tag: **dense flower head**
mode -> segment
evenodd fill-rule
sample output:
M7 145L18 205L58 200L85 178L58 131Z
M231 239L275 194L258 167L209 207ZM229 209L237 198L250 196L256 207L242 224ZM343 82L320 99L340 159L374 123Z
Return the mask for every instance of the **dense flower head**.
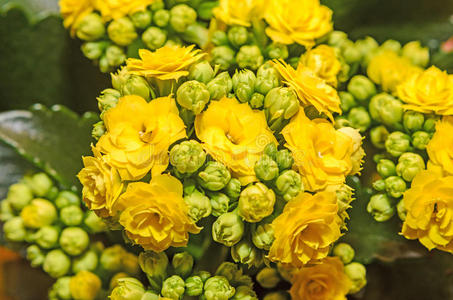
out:
M105 21L115 20L134 13L140 11L144 11L148 6L152 4L156 0L90 0L94 2L97 10L100 11L101 15Z
M398 97L406 104L402 107L406 109L417 111L424 113L434 113L438 115L453 115L453 75L450 75L434 66L433 66L422 72L416 71L411 72L405 80L397 88Z
M322 119L318 119L310 120L304 113L301 108L298 113L282 131L284 137L286 142L286 147L291 150L295 163L295 167L301 175L305 189L309 191L318 191L323 189L330 185L337 185L341 184L345 181L345 177L353 172L353 166L352 156L354 152L354 142L352 138L339 130L335 130L334 126L326 120Z
M299 63L297 69L295 69L282 60L274 61L274 65L282 76L285 84L294 89L303 106L314 106L319 113L325 113L332 121L333 119L332 112L341 113L340 102L340 98L336 89L331 86L323 79L317 76L317 74L311 68L306 66L302 63Z
M325 80L329 84L336 88L337 85L337 76L341 69L341 64L337 57L336 53L334 48L327 45L322 44L308 51L301 56L300 64L301 63L309 68L319 77Z
M407 215L402 228L402 234L409 239L418 239L424 246L430 250L435 248L453 253L453 176L442 177L442 175L432 170L426 170L418 173L412 182L411 188L406 191L403 198L404 206L407 211Z
M161 97L148 102L138 96L133 95L120 98L118 105L105 113L104 120L107 131L99 140L97 146L101 153L109 155L111 165L117 168L122 180L138 180L142 178L151 170L153 175L161 174L167 167L169 162L168 150L170 145L186 136L184 121L179 117L179 113L174 99L169 97Z
M270 249L268 257L272 261L299 267L311 263L315 263L326 257L329 251L331 244L335 242L341 235L339 223L338 208L337 201L335 193L322 191L314 195L307 193L301 193L292 200L287 203L282 214L277 217L272 223L275 239Z
M290 44L297 43L309 48L315 44L315 39L320 38L333 30L332 11L327 7L320 4L319 0L269 0L266 7L265 19L269 26L266 30L266 34L275 42L286 44Z
M160 252L165 250L171 246L178 247L186 246L188 241L189 233L198 233L201 229L195 225L188 215L188 207L184 201L183 196L183 186L179 180L169 175L158 175L153 177L149 184L142 182L136 182L129 184L125 193L119 198L117 207L121 212L119 222L124 228L128 237L137 244L141 245L146 250L151 250L156 252Z
M177 80L180 78L189 74L189 67L203 57L205 55L200 53L202 50L193 50L195 45L185 47L175 45L171 46L165 46L154 51L150 51L145 49L140 49L139 52L140 59L130 58L127 61L127 69L128 73L149 78L155 78L161 80Z
M338 257L327 257L321 263L313 266L301 268L292 279L292 285L290 292L292 299L315 300L347 300L346 295L350 289L351 283L349 277L345 274L343 264Z
M228 25L251 26L252 19L258 19L262 18L264 13L265 1L261 0L220 0L219 6L213 9L213 13L216 18L224 23Z
M436 130L432 138L426 147L429 157L428 169L436 168L440 168L441 172L445 172L446 174L453 175L453 117L443 117L436 125Z
M277 144L275 137L268 127L265 116L263 111L252 110L247 103L241 104L236 99L224 98L220 100L211 102L207 110L196 117L195 122L195 131L198 138L202 141L204 149L215 159L221 162L232 171L233 177L237 177L243 185L247 184L256 180L254 169L255 164L263 154L265 146L271 143Z
M74 36L76 31L77 26L83 18L94 10L94 0L59 0L60 11L62 16L64 20L63 23L66 28L70 28L71 35Z

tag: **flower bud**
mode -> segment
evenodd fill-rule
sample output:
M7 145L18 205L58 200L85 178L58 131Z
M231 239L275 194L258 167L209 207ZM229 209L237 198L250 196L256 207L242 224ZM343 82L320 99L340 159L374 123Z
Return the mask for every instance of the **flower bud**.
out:
M241 184L239 180L235 178L232 178L227 184L223 190L227 196L231 199L235 200L239 198L241 190Z
M431 115L432 116L427 116L424 123L423 128L424 131L430 133L434 133L435 131L436 124L439 119L439 116Z
M56 295L58 300L69 300L73 299L72 296L70 288L70 283L71 277L67 276L59 278L58 278L56 282L53 285L51 289Z
M81 271L95 271L98 265L98 254L93 250L89 250L84 253L80 256L73 259L72 269L73 273L77 273Z
M34 195L38 197L42 197L46 196L53 186L53 183L49 176L44 173L37 173L30 177L31 178L26 178L25 182L31 189Z
M233 47L238 48L243 45L247 43L248 37L248 32L246 28L242 26L233 26L231 27L230 27L227 33L227 36L230 43Z
M377 191L380 192L386 191L385 190L386 186L385 184L385 180L381 179L379 180L377 180L372 183L373 188Z
M264 268L257 274L256 279L259 284L263 287L269 289L275 288L277 286L281 279L276 269L268 267Z
M245 285L240 285L242 286L238 286L236 289L235 295L230 299L234 300L258 300L258 298L255 292L252 288L252 287Z
M121 94L118 90L114 89L106 89L101 92L101 97L100 95L97 99L98 103L98 107L101 112L109 110L109 109L117 106L118 100L121 96ZM120 90L122 86L122 82L120 83L115 81L118 77L119 80L119 74L112 74L112 78L118 87Z
M401 45L398 41L390 39L388 40L387 40L381 45L381 49L389 50L393 51L397 53L401 50Z
M103 73L107 73L113 71L113 67L110 65L108 60L105 54L99 58L99 70Z
M210 99L210 93L205 84L194 80L183 83L179 88L178 87L176 100L181 106L191 111L195 114L199 114L203 110Z
M282 59L284 60L288 58L289 57L289 53L287 45L278 43L271 43L266 49L266 53L267 57L271 60L276 59Z
M370 138L372 143L376 148L381 149L385 149L385 142L389 134L389 133L386 127L382 125L374 127L370 131Z
M60 232L60 228L53 226L43 226L36 232L34 237L36 244L40 246L41 248L48 249L55 248L58 244L58 240Z
M130 277L121 278L117 279L117 286L113 289L109 298L112 300L142 300L142 298L145 293L145 289L142 283L138 280L134 278Z
M256 70L263 64L264 59L258 46L254 45L245 45L240 48L236 56L236 61L239 67L243 69L248 68L255 71Z
M109 285L109 289L112 290L118 286L119 284L118 280L120 279L129 277L130 276L126 273L124 272L120 272L113 275L113 276L110 280Z
M407 188L405 181L400 177L396 176L391 176L385 179L386 188L386 192L393 198L397 198L401 197L406 190Z
M173 147L170 152L170 161L171 165L175 167L177 171L184 174L187 173L193 173L197 171L205 162L206 158L206 154L201 146L197 141L193 140L184 141L174 146Z
M410 137L402 132L396 131L390 134L387 139L385 143L385 147L387 151L391 155L395 157L398 157L404 153L410 150Z
M142 39L145 44L149 49L154 50L160 48L164 45L167 40L167 33L163 30L158 27L150 27L144 31L142 35Z
M135 13L133 13L130 17L132 22L135 27L141 29L145 29L150 26L150 25L152 21L152 12L148 11L149 10L145 10L143 11L139 11Z
M249 102L255 90L255 86L256 78L255 74L251 71L246 69L238 72L237 69L232 78L233 88L235 95L240 102Z
M348 120L350 124L350 126L357 129L361 132L364 132L370 127L371 123L371 119L369 114L367 110L363 107L354 107L356 108L352 108L348 114Z
M60 212L60 219L65 225L70 226L76 226L81 224L83 219L83 212L80 206L75 205L71 205L71 206L64 207Z
M150 283L151 287L155 290L160 290L164 279L167 277L167 267L169 263L168 258L165 252L157 253L150 251L146 251L139 254L139 263L140 267L147 277Z
M22 219L25 226L29 228L40 228L40 227L52 224L57 218L57 213L56 209L53 204L49 201L42 199L37 198L33 200L22 210L20 215Z
M356 45L356 44L349 40L348 40L341 45L342 55L343 58L347 64L353 64L358 62L362 59L362 55L361 50Z
M202 61L191 66L188 77L189 80L194 80L206 84L211 81L214 77L215 73L209 62L205 61Z
M289 296L287 292L281 291L274 291L276 292L271 292L265 295L263 299L264 300L288 300L289 298Z
M272 130L280 130L284 125L284 121L288 120L292 117L298 112L299 108L299 101L295 93L292 89L283 87L279 87L273 89L269 91L265 97L264 104L264 111L269 125Z
M232 89L233 86L231 77L229 76L228 72L222 72L207 84L207 87L210 93L211 99L216 100L223 98L223 97L228 95Z
M174 275L164 280L161 292L162 296L167 298L174 299L176 300L181 299L184 294L185 290L185 284L184 280L180 277L176 275Z
M140 76L133 76L135 75L131 76L126 80L122 86L121 91L123 95L136 95L141 97L148 101L151 99L151 89L146 79Z
M197 178L198 182L202 187L211 191L218 191L224 188L227 184L230 181L231 177L230 173L226 167L221 163L213 161L209 161L206 165L203 170L199 173Z
M222 276L215 276L210 278L205 282L204 287L204 293L203 295L206 300L216 300L220 299L224 300L231 298L235 293L235 288L231 286L227 279Z
M274 240L275 240L273 226L269 223L263 223L265 224L260 224L256 226L256 227L252 232L252 241L253 243L258 249L269 250Z
M403 113L402 103L389 94L384 93L380 93L372 98L369 105L369 110L372 118L377 121L385 125L393 127L398 129L399 123L402 121Z
M9 203L8 199L4 199L4 200L0 202L0 221L5 222L9 220L14 217L15 217L15 213L12 207L10 201Z
M279 177L275 181L275 185L277 194L281 195L285 201L289 201L295 197L301 192L303 191L303 186L301 176L296 171L292 170L286 170L281 173Z
M230 200L228 196L220 192L210 193L210 201L212 209L212 210L211 214L216 217L228 212Z
M404 200L402 199L398 202L397 207L397 213L400 220L404 222L406 218L407 214L407 210L404 204Z
M264 154L270 156L275 162L277 158L278 148L277 150L277 145L274 143L270 143L266 145L264 149Z
M162 28L167 26L170 20L170 11L169 11L165 9L161 9L154 12L154 16L153 18L154 24L158 25L157 26Z
M105 27L103 22L101 16L95 13L90 13L83 18L77 26L76 30L76 34L79 39L86 41L92 41L97 40L103 37L105 33Z
M196 11L192 8L185 4L181 4L174 6L170 11L170 24L175 31L178 32L182 32L186 31L187 27L192 24L196 22L197 16L197 15Z
M254 109L258 109L263 107L264 103L264 95L258 93L254 93L251 98L249 103L252 108Z
M343 113L344 113L348 112L351 108L355 107L358 105L351 93L346 92L342 91L343 92L339 92L340 99L341 103L340 106Z
M228 70L231 66L235 64L235 51L228 46L217 46L212 49L211 54L211 64L214 65L218 65L220 70Z
M185 281L185 294L188 296L200 296L203 292L203 284L204 284L200 276L190 276L192 277L188 277Z
M395 211L394 207L393 207L391 199L385 194L376 194L371 197L369 202L367 206L367 212L371 214L375 220L379 222L383 222L388 220L394 215Z
M7 195L7 201L15 211L20 211L32 201L33 197L33 193L31 189L27 184L21 183L17 183L10 186ZM1 202L5 202L5 200Z
M415 149L421 150L425 150L431 138L430 134L424 131L418 131L412 134L412 145L413 145Z
M403 125L405 130L411 132L418 131L422 129L423 128L424 120L424 115L421 113L413 111L406 111L403 116Z
M110 272L117 272L121 270L122 268L122 258L125 252L126 252L124 248L120 245L116 244L118 245L115 245L105 249L102 253L100 259L100 263L103 269L104 269Z
M86 271L81 271L70 279L70 289L72 296L74 300L93 300L97 299L98 294L101 289L102 283L99 277L93 273Z
M132 253L125 251L122 256L121 258L121 262L122 268L125 272L132 275L137 274L139 274L140 270L138 259L138 256Z
M55 201L55 206L56 204L57 208L61 210L65 207L73 205L78 206L81 204L80 199L75 193L68 191L61 191L58 195Z
M423 68L427 66L429 62L430 58L429 49L428 47L422 47L420 43L420 41L413 41L404 45L402 49L402 56L408 59L415 65L419 66Z
M25 228L24 223L21 217L14 217L5 222L3 226L3 231L7 240L13 242L21 242L25 240L27 233Z
M347 89L349 93L353 95L354 98L360 102L363 102L369 99L376 94L376 88L373 82L365 76L361 75L357 75L353 77L352 77L348 85Z
M255 90L260 93L264 95L265 95L272 89L280 86L280 77L278 71L274 68L272 64L266 63L259 67L259 68L257 72L257 79L255 85Z
M363 39L355 41L356 48L360 51L362 57L364 57L372 51L378 48L380 46L379 45L375 39L369 36L368 36Z
M418 154L408 152L403 154L399 157L397 166L396 167L396 173L406 181L411 182L416 175L421 171L425 169L425 163L423 158Z
M106 130L105 125L103 121L101 121L94 124L93 123L93 128L91 134L91 135L94 139L99 140L106 132Z
M285 149L278 151L276 154L275 160L277 163L278 167L280 171L286 170L292 168L294 161L293 157L290 151L286 149Z
M219 31L215 31L212 35L212 43L217 46L225 46L229 45L229 41L226 33L223 31L217 30Z
M88 246L90 241L87 232L82 229L78 227L66 227L62 232L59 241L61 248L68 254L72 256L77 256L83 253Z
M97 42L88 42L84 43L81 47L82 52L84 56L92 60L96 60L100 58L104 52L109 43L105 41L101 41Z
M109 66L114 67L119 66L123 63L124 63L127 57L123 49L115 45L112 45L106 48L105 57Z
M208 279L212 276L211 275L210 272L206 271L199 271L195 273L194 274L194 275L200 277L203 283Z
M336 245L335 246L333 250L333 255L339 257L343 264L349 264L353 259L355 255L355 251L354 250L349 244L345 243L340 243Z
M175 274L181 276L182 278L186 278L189 274L191 274L194 263L194 260L192 256L187 252L181 252L174 255L172 261L172 266L174 269Z
M57 278L61 277L65 275L69 272L71 264L70 258L60 249L56 249L48 252L44 260L43 265L43 270L47 273L53 278Z
M255 267L259 267L263 262L262 252L254 246L250 241L243 240L231 247L231 255L233 259L236 263L246 264L249 268L254 266Z
M45 259L45 254L37 245L33 244L33 245L28 246L26 250L26 257L32 267L37 267L42 265Z
M328 45L335 47L340 47L344 42L348 40L348 37L346 33L341 31L332 31L328 36L328 42L327 40Z
M349 293L353 294L359 291L365 286L367 282L366 277L366 268L362 264L355 262L354 262L345 266L344 271L347 276L348 276L352 283Z
M396 167L392 160L386 159L381 159L377 164L377 171L382 178L385 178L396 175Z
M275 202L275 195L272 189L269 189L263 184L259 182L248 186L241 192L238 205L239 209L239 214L242 218L248 222L252 223L261 221L264 218L272 214Z
M85 213L85 217L84 218L83 223L88 230L88 232L94 234L103 232L107 231L108 228L105 222L99 217L98 217L94 211L89 210Z
M262 181L270 181L277 177L279 174L279 169L277 164L272 158L267 155L264 155L260 157L260 158L256 163L254 169L257 178L261 180Z
M239 242L244 234L244 224L240 216L233 212L229 212L222 215L213 223L212 228L212 236L215 241L224 245L230 247L234 245Z
M133 23L130 18L125 17L113 20L108 26L107 29L108 37L116 44L120 46L127 46L131 44L138 36Z

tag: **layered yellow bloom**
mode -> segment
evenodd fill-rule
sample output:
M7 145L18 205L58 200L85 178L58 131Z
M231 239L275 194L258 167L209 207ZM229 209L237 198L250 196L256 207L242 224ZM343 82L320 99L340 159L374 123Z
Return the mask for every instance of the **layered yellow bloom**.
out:
M202 141L204 149L215 159L225 164L238 179L245 185L256 180L254 169L255 164L262 155L267 144L272 143L278 144L275 137L268 127L265 116L263 111L252 110L247 103L241 104L235 99L224 98L219 101L212 101L206 111L196 116L195 123L195 131L198 138Z
M150 78L155 78L161 80L177 80L181 77L189 75L188 69L192 64L196 62L204 56L204 54L200 54L201 50L192 50L196 46L192 45L187 47L175 46L165 46L153 52L145 49L140 49L139 52L140 59L130 58L127 61L127 69L129 73Z
M219 20L228 25L251 26L252 19L259 19L263 17L264 13L265 4L264 0L220 0L219 6L214 8L212 11L215 17Z
M109 164L109 156L102 156L96 148L92 147L94 157L83 157L83 161L84 167L77 176L84 187L82 191L83 200L89 209L95 211L97 215L104 217L111 216L115 214L113 207L116 201L120 195L123 189L123 184L117 170Z
M149 103L139 96L132 95L120 98L118 105L105 113L104 120L107 131L99 140L97 146L101 153L108 154L110 158L109 163L118 170L122 180L138 180L142 178L151 170L153 176L160 174L167 168L169 161L168 149L170 145L186 136L184 121L179 117L179 113L174 99L167 97L156 98Z
M290 292L292 299L309 300L347 300L346 295L348 292L351 285L351 281L345 273L343 264L338 257L328 257L321 262L323 263L308 267L303 267L293 278Z
M301 267L309 263L316 263L327 256L331 244L335 242L341 235L339 223L338 208L337 201L335 193L322 191L314 195L307 193L301 193L286 204L283 213L278 216L272 223L275 239L270 249L268 257L271 261L287 264L297 267Z
M198 233L201 229L195 225L188 215L188 208L183 198L183 186L179 180L169 175L158 175L153 177L150 183L136 182L129 184L126 191L119 199L118 204L122 211L119 222L124 228L128 237L137 244L139 244L146 250L151 250L157 252L162 252L171 246L176 247L182 247L187 245L189 233Z
M429 157L428 169L439 168L443 172L449 175L453 175L453 117L443 117L436 125L436 130L432 138L427 146L427 150Z
M397 91L399 98L406 104L402 107L406 109L417 111L424 113L434 113L438 115L453 115L453 75L449 75L446 71L442 71L436 67L433 66L421 73L417 71L410 73L407 79L398 86Z
M306 66L312 70L317 76L325 80L329 84L336 88L337 84L337 76L341 69L341 64L336 55L335 48L323 44L316 47L308 51L304 54L301 57L300 63Z
M266 30L266 34L275 42L286 44L298 43L308 48L312 47L315 43L315 39L322 37L333 30L332 11L327 7L320 4L319 0L269 0L266 4L267 6L265 14L265 19L269 26Z
M363 137L361 135L359 130L351 127L344 127L337 130L342 133L343 133L351 138L353 143L352 150L351 160L352 164L352 169L348 175L352 175L359 174L362 168L363 159L365 155L365 152L362 146Z
M300 62L296 70L282 60L274 61L274 65L284 79L284 83L294 89L297 94L299 99L304 106L308 106L313 105L319 113L325 113L332 121L333 119L332 112L341 113L340 100L337 90L331 86L323 79L317 76L313 70L301 63Z
M63 23L66 28L70 28L71 35L74 36L76 31L77 26L83 18L94 10L94 0L59 0L60 11L64 21Z
M318 191L323 189L330 185L340 185L345 181L345 177L353 172L354 165L351 158L354 152L354 143L351 137L334 128L332 124L326 120L322 119L311 120L305 116L302 108L298 113L282 131L284 137L286 142L285 146L291 150L295 163L295 165L302 177L305 189L309 191Z
M407 216L402 228L402 234L409 239L418 239L424 246L430 250L435 248L453 253L453 176L442 177L436 172L427 170L418 173L412 182L411 188L405 192L403 197L404 205L407 211Z
M104 21L108 21L118 19L128 15L131 15L136 12L146 10L147 7L152 4L156 0L92 0L95 4L96 8L101 14Z

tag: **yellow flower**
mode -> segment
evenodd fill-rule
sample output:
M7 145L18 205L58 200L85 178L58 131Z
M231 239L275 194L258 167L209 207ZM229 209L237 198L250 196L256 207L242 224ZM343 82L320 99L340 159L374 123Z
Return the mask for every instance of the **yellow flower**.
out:
M325 80L329 84L334 87L338 86L337 85L337 76L341 69L341 64L336 55L335 49L327 45L320 45L315 48L308 51L302 55L300 62L301 63L309 68L319 77Z
M352 168L351 172L347 175L352 175L359 174L362 168L363 158L365 156L365 152L362 146L363 137L361 135L359 130L351 127L344 127L337 130L342 133L343 133L351 138L353 143L351 156Z
M152 4L156 0L91 0L95 2L96 9L100 12L102 17L104 21L108 21L118 19L128 15L131 15L136 12L146 10L147 7Z
M269 26L266 30L266 34L275 42L286 44L298 43L308 48L312 47L315 43L315 39L322 37L333 30L332 11L324 5L320 5L319 0L269 0L266 4L267 6L265 15L265 19Z
M340 103L340 99L336 89L331 86L323 79L317 76L313 70L301 63L300 62L296 70L282 60L274 61L274 65L284 80L284 83L294 89L297 94L299 99L304 106L308 106L313 105L319 113L324 113L333 121L332 112L336 112L341 114Z
M319 192L314 195L307 193L301 193L286 204L283 213L278 216L272 223L275 239L270 249L268 257L272 261L291 265L297 267L301 267L309 263L316 263L327 256L331 245L339 238L341 234L339 225L338 208L335 192Z
M446 174L453 175L453 117L443 117L436 125L436 130L432 138L427 146L427 150L429 157L428 169L432 169L436 167Z
M96 275L88 271L79 271L75 276L71 277L69 285L71 294L74 300L93 300L97 298L98 294L101 289L102 284L100 278Z
M105 112L104 120L107 131L99 140L97 147L101 153L109 154L109 163L118 170L122 180L138 180L142 178L151 170L153 176L160 174L167 168L169 161L168 149L170 145L186 136L184 121L179 117L179 113L174 99L167 97L156 98L148 103L141 97L133 95L120 98L117 106Z
M150 78L152 77L161 80L177 80L181 77L189 75L188 69L192 64L196 62L204 56L204 54L200 54L201 50L192 50L196 46L192 45L188 47L174 46L165 46L153 52L145 49L140 49L139 52L140 59L130 58L127 61L127 69L129 73Z
M87 15L91 13L94 9L93 0L59 0L60 11L64 21L63 23L66 28L70 28L71 35L74 36L76 31L76 28L80 21Z
M129 184L125 193L121 195L118 204L121 209L124 209L120 216L119 224L123 225L128 237L137 244L139 244L146 250L151 250L157 252L162 252L171 246L176 247L182 247L187 245L189 233L198 233L201 229L195 225L188 215L188 208L183 198L183 186L179 180L169 175L159 175L152 178L151 183L136 182Z
M272 143L278 144L275 137L268 127L265 116L263 111L252 110L247 103L241 104L235 99L224 98L219 101L212 101L206 111L196 116L195 123L195 129L197 137L203 142L204 149L215 159L221 162L231 170L234 176L238 178L244 186L245 185L256 180L254 169L255 164L262 155L267 144Z
M305 300L347 300L346 295L348 292L351 285L351 282L345 273L343 264L338 257L328 257L323 260L321 264L309 267L303 267L293 278L290 292L292 299Z
M353 140L349 136L334 128L332 124L326 120L322 119L309 120L306 116L301 108L298 113L282 131L284 137L286 142L285 146L291 150L295 162L295 166L301 174L305 189L312 192L321 190L325 188L329 185L340 185L345 181L345 177L353 172L353 165L352 156L354 152L354 145Z
M264 11L264 0L220 0L219 6L214 8L212 12L216 18L228 25L251 26L251 21L254 19L259 19L263 17Z
M101 155L98 149L91 147L95 157L82 157L84 166L77 176L82 184L83 186L82 195L85 203L89 209L95 211L98 216L105 217L110 216L115 214L112 209L114 204L120 195L123 189L123 184L117 170L109 164L109 157Z
M435 248L453 253L453 176L442 177L437 172L426 170L418 173L412 182L411 188L404 193L403 200L404 205L407 211L407 215L402 228L402 234L409 239L418 239L424 246L430 250Z
M398 95L401 100L406 103L403 107L406 109L417 111L424 113L434 113L438 115L453 115L453 75L449 75L446 71L442 71L436 67L433 66L421 73L417 71L410 73L406 80L403 82L397 88Z

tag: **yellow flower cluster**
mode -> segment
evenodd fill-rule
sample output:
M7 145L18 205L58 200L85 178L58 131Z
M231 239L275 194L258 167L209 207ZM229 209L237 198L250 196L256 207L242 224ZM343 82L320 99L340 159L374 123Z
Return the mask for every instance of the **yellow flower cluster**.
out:
M338 82L337 77L338 74L341 70L341 64L337 57L336 53L334 48L327 45L322 44L308 51L301 56L300 63L306 66L312 70L317 76L325 80L330 86L336 87Z
M156 0L92 0L95 4L96 9L100 12L102 17L104 21L108 21L118 19L125 16L130 15L139 11L143 11Z
M219 20L228 25L251 26L251 22L255 19L260 19L263 17L265 5L265 0L220 0L219 6L214 8L212 11L215 17Z
M432 138L427 146L427 151L429 156L428 169L436 169L440 171L439 173L453 175L453 117L443 117L443 119L436 124L436 130Z

